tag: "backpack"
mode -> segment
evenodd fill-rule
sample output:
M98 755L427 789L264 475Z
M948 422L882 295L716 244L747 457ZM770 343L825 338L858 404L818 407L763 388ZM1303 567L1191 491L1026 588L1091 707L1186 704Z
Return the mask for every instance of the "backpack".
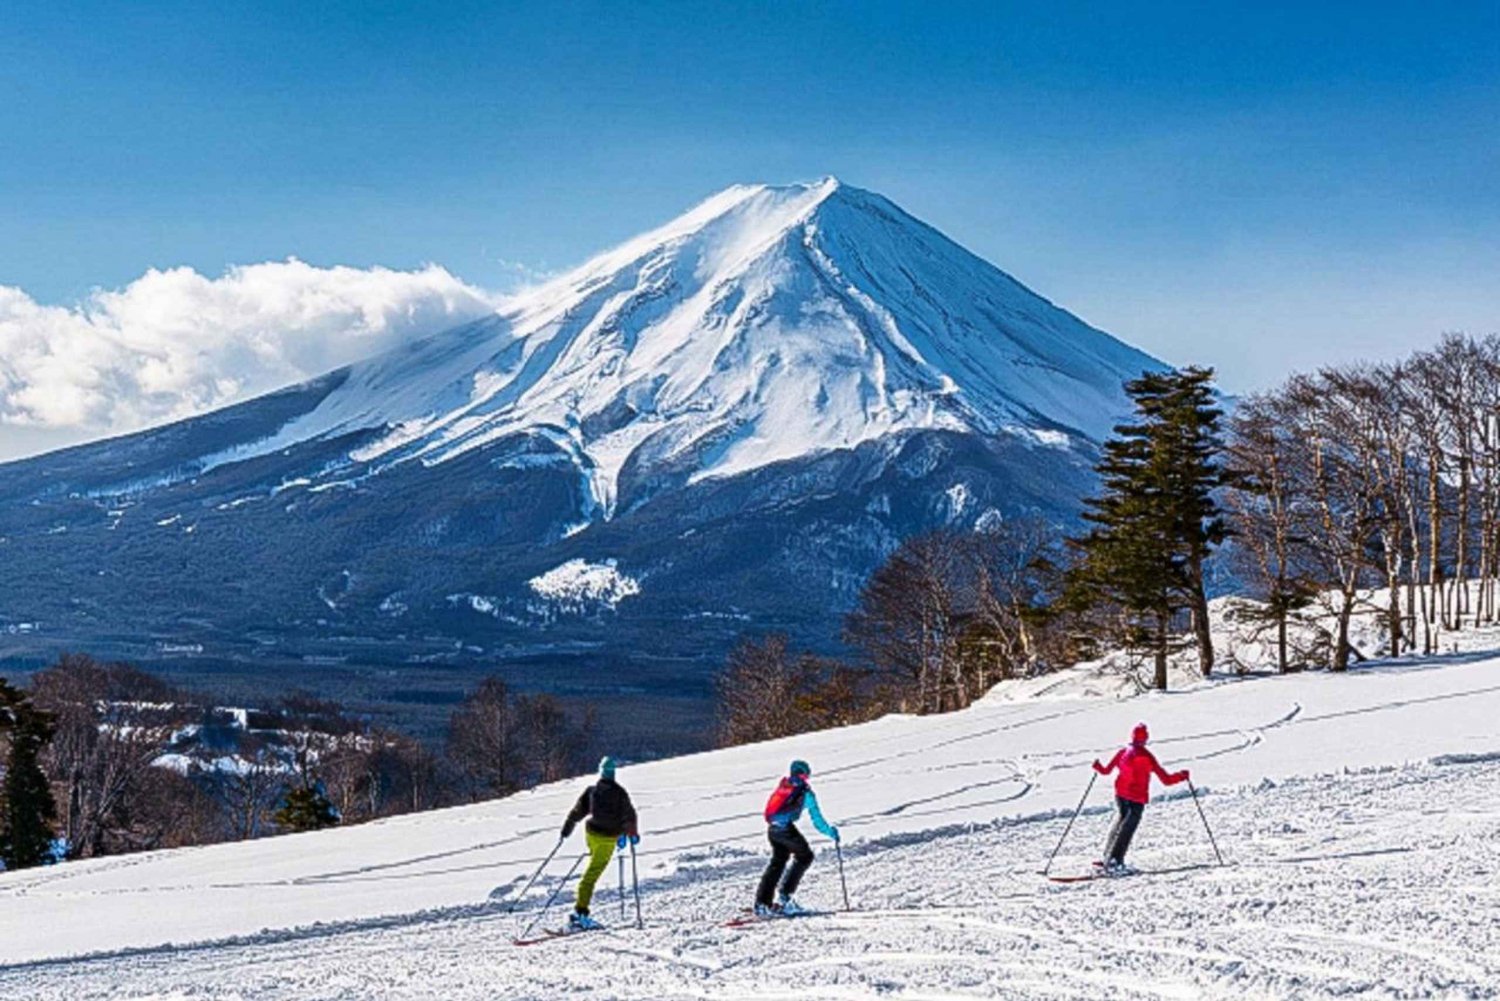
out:
M807 787L805 783L796 783L789 777L784 777L769 797L764 812L764 819L769 823L777 814L800 812L802 801Z

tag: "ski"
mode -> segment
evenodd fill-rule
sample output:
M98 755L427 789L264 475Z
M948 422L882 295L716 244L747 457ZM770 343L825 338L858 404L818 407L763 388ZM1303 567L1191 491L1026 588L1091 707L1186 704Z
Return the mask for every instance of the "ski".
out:
M1069 875L1045 875L1047 879L1052 882L1068 884L1100 880L1116 880L1145 875L1159 875L1174 872L1189 871L1202 866L1190 866L1172 869L1154 870L1129 869L1124 871L1110 872L1099 869L1089 873Z
M527 939L516 938L511 941L514 946L527 946L539 944L562 938L569 937L570 933L563 930L544 930L535 937Z
M571 937L581 934L586 934L596 932L608 932L609 928L601 927L590 929L571 929L567 928L559 929L544 929L535 937L527 939L516 938L512 939L512 944L518 946L529 946Z
M737 915L724 923L723 927L730 928L742 928L754 925L782 920L819 916L825 913L821 911L811 911L805 910L790 914L777 913L766 916L756 915L753 911L748 909L742 911Z

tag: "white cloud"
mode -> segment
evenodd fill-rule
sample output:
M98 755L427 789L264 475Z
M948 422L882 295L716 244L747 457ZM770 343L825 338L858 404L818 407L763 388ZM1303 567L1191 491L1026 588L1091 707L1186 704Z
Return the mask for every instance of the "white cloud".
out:
M0 286L0 458L31 451L30 442L72 440L123 432L200 413L326 372L355 360L492 312L499 300L433 264L417 271L316 267L293 259L232 268L219 278L208 278L187 267L150 271L120 290L96 292L76 306L41 305L17 287Z

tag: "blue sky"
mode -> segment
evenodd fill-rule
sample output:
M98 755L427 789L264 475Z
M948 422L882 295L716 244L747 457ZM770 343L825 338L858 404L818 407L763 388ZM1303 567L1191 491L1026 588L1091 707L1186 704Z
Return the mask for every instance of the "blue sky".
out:
M280 3L24 4L8 6L0 36L0 282L43 304L72 304L95 288L122 288L148 269L186 265L214 277L228 266L295 257L314 264L411 268L434 261L476 286L501 289L531 273L564 267L670 217L730 182L803 180L831 173L882 193L1082 317L1173 362L1215 363L1231 390L1267 385L1290 369L1359 356L1391 357L1449 330L1500 331L1500 4L885 4L397 4Z

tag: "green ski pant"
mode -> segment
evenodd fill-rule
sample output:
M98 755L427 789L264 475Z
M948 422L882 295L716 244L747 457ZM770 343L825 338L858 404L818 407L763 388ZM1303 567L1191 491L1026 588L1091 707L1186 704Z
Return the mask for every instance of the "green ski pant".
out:
M578 886L575 909L578 913L588 913L596 883L607 867L613 856L617 839L613 836L600 835L586 830L586 838L590 859Z

